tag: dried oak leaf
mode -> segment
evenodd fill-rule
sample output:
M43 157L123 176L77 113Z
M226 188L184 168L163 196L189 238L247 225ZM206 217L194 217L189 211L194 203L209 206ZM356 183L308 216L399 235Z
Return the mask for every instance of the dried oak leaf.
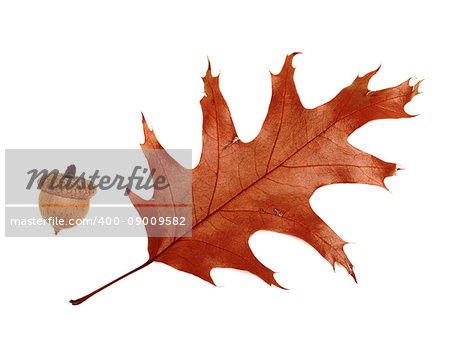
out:
M352 146L347 139L354 131L368 122L379 119L412 117L403 108L417 94L420 82L413 86L409 86L409 80L395 87L376 91L368 91L369 80L377 73L378 69L356 79L329 102L313 109L303 107L295 87L292 61L297 52L287 56L283 67L278 75L271 74L272 84L272 96L267 116L259 134L253 141L244 144L237 136L228 107L219 88L219 76L212 76L210 64L204 78L205 95L201 101L203 116L203 149L199 165L192 170L192 237L148 237L149 260L141 266L86 296L71 302L79 304L106 287L155 261L167 264L179 270L193 274L213 284L210 272L212 268L234 268L248 271L256 275L269 284L281 287L274 278L274 272L262 264L254 255L249 246L249 238L258 230L267 230L298 237L311 245L334 267L336 262L340 263L356 281L353 267L343 249L346 244L312 209L309 201L314 192L322 186L338 183L360 183L385 187L384 179L395 174L397 169L396 164L385 162ZM142 217L154 215L154 208L145 207L151 203L130 192L130 198ZM145 142L141 149L163 149L143 118ZM157 199L171 200L168 190L161 190ZM176 163L172 166L180 171L189 170ZM150 165L155 166L154 161L147 156Z

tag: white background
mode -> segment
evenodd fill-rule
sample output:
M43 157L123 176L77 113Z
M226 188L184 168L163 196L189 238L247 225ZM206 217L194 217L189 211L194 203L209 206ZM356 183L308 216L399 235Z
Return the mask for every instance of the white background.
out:
M146 238L0 238L1 335L5 337L117 337L228 337L232 336L273 337L449 337L449 323L449 168L449 83L448 12L444 1L356 1L228 2L165 1L2 1L0 11L0 86L1 136L3 148L137 148L143 139L139 112L143 111L165 148L193 148L195 166L201 153L201 114L202 80L209 55L214 73L221 72L221 88L229 105L241 140L250 141L260 130L270 99L270 70L275 73L281 69L286 54L299 50L305 54L295 57L295 80L304 106L313 107L326 102L357 76L383 65L369 86L373 90L396 85L410 77L425 78L421 94L406 106L409 113L422 115L413 119L376 121L352 134L350 143L387 161L399 163L407 169L386 182L391 192L364 185L339 185L322 188L311 198L314 209L340 236L354 244L345 247L360 282L357 286L341 267L334 273L330 265L305 242L277 234L259 233L250 238L252 249L262 262L277 272L276 279L290 291L271 288L254 276L234 270L218 269L212 272L218 288L162 264L154 264L111 287L80 306L69 305L69 299L78 298L146 261Z

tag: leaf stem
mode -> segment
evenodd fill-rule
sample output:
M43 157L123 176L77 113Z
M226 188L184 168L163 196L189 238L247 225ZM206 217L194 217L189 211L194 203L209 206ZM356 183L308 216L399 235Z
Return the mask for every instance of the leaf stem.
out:
M114 284L124 278L142 269L150 264L155 260L153 259L149 259L148 261L134 269L105 285L90 293L86 295L85 296L75 300L70 300L71 305L77 305L81 304L99 292Z

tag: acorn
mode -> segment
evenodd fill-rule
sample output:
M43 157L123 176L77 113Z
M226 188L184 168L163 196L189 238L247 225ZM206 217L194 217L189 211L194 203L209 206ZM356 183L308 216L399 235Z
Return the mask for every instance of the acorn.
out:
M68 166L64 174L50 174L42 176L38 181L38 185L41 190L39 197L39 207L41 215L54 229L56 236L61 230L74 227L80 223L88 213L90 205L90 198L94 196L96 192L96 186L90 181L82 177L75 176L76 172L76 168L73 164Z

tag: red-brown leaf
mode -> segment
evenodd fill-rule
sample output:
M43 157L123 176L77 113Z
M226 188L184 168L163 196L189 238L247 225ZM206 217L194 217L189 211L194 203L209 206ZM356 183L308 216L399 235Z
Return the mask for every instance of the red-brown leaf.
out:
M336 183L362 183L385 187L383 179L396 173L396 164L385 162L350 145L347 140L350 134L368 122L379 119L412 117L404 111L404 107L418 92L419 83L414 86L409 86L409 80L395 87L376 91L368 91L368 83L378 70L357 78L329 102L314 109L304 108L297 93L293 77L295 71L291 64L295 54L288 55L280 73L272 76L272 96L267 117L259 134L252 142L242 143L237 136L228 107L219 88L219 76L212 76L210 65L204 78L205 95L201 101L203 116L203 149L199 165L192 170L192 237L148 237L149 260L131 273L155 261L163 262L179 270L193 274L214 284L209 272L214 268L234 268L248 271L256 275L269 284L281 287L274 278L274 273L256 258L249 247L249 236L260 230L267 230L298 237L313 246L333 267L336 262L340 263L356 281L352 265L343 248L347 243L313 212L309 201L312 195L319 187ZM142 149L163 149L143 118L145 139ZM130 197L142 217L154 212L154 208L142 206L149 203L131 192ZM104 288L125 276L72 303L77 305ZM174 162L174 170L187 170ZM149 164L154 165L151 158L147 157Z

